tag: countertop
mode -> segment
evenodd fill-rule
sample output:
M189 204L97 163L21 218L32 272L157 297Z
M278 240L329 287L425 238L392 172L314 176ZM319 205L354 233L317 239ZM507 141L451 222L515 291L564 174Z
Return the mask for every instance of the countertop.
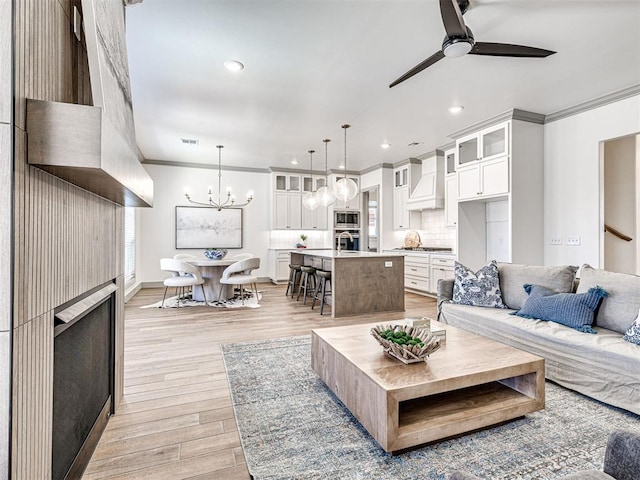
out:
M344 250L339 253L334 250L308 249L296 249L289 252L298 254L326 258L364 258L387 257L396 256L396 254L384 252L370 252L352 251Z

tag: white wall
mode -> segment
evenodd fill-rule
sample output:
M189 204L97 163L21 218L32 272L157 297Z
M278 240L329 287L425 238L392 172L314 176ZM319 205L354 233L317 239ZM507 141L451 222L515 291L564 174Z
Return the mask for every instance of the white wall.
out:
M601 141L640 132L640 95L626 99L546 124L544 130L544 236L545 240L544 259L546 265L565 264L581 265L586 262L595 267L600 267L601 232L600 165ZM567 236L581 236L581 246L552 246L548 243L553 235L562 236L565 241Z
M193 200L205 200L208 185L214 185L214 198L217 197L217 170L153 165L145 164L145 168L154 181L154 208L138 208L140 220L137 240L141 246L138 265L139 271L138 280L144 283L161 281L168 276L160 270L159 259L165 257L171 257L177 253L189 253L202 256L204 249L188 250L175 250L175 206L190 206L184 195L184 189L188 187ZM222 183L223 195L227 186L231 186L236 196L238 203L242 203L247 191L252 190L254 194L254 201L243 210L243 249L229 250L229 255L242 252L249 252L262 258L261 268L255 273L260 277L268 276L267 253L269 242L270 210L271 204L270 174L229 171L222 171Z

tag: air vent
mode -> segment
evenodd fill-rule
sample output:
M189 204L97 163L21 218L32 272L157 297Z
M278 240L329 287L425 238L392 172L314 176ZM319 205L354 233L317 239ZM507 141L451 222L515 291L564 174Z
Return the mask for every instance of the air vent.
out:
M422 144L422 142L412 142L407 145L411 147L413 146L416 146Z
M183 144L192 145L198 145L199 143L199 141L195 139L187 139L183 138L181 140Z

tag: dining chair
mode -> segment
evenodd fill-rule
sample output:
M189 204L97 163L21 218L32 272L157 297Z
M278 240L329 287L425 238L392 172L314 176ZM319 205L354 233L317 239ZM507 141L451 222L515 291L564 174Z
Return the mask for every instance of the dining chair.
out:
M165 289L161 306L163 308L168 287L175 287L178 300L178 308L180 305L180 300L184 295L185 291L185 287L191 286L193 289L197 284L201 286L206 305L207 303L204 288L204 280L199 270L194 266L181 260L166 258L160 260L162 271L172 272L172 276L164 280ZM177 294L180 288L181 294Z
M244 285L251 285L255 293L257 303L258 301L257 277L251 274L252 271L260 268L260 257L252 257L233 263L224 270L220 279L220 289L219 298L221 298L223 285L240 285L240 293L242 301L242 305L244 305Z

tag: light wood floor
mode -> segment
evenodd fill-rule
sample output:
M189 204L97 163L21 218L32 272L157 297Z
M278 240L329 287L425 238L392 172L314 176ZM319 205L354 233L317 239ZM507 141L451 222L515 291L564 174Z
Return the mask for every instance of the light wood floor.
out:
M311 311L309 303L305 306L284 296L285 287L261 284L259 289L264 292L260 309L218 309L210 307L160 310L138 308L162 299L162 289L141 290L125 307L125 383L124 398L118 413L111 418L83 478L87 480L102 479L154 479L229 480L250 478L245 463L233 412L221 351L221 344L308 334L314 328L391 320L411 316L435 316L435 299L406 293L406 312L394 314L372 314L333 320L329 315L320 316L318 310Z

